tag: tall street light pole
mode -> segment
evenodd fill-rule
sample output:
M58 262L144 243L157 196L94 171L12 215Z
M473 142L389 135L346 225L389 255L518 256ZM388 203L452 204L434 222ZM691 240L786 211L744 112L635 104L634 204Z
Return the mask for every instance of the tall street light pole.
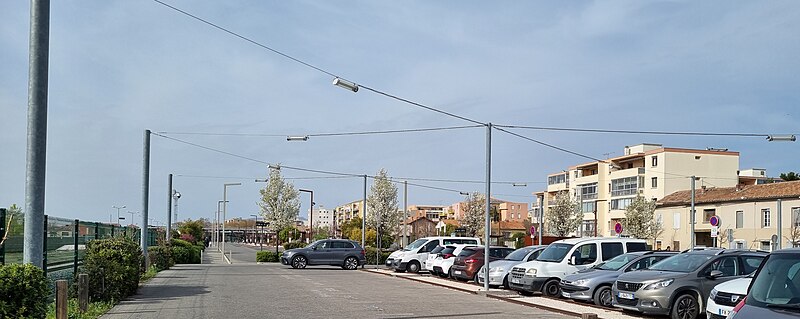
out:
M691 244L690 249L694 249L696 243L695 232L695 220L696 216L695 211L695 186L696 176L690 176L691 180L690 184L691 190L690 216L690 229L691 235L690 233Z
M168 188L167 186L168 194L167 216L166 239L168 242L171 237L172 225L172 221L171 216L172 212L171 209L172 203L172 199L174 195L173 182L173 174L169 174L168 177Z
M223 215L222 222L223 220L222 229L222 251L224 257L225 251L225 222L227 218L227 188L230 186L239 186L242 184L240 183L225 183L223 188Z
M367 215L367 174L363 175L363 198L362 221L362 232L361 230L362 236L361 244L363 249L365 249L365 240L366 226L365 222Z
M401 241L402 247L405 247L408 243L408 234L407 236L408 228L408 185L407 181L403 181L404 187L404 215L403 220L404 224L403 233L403 238Z
M315 203L314 202L314 195L313 190L299 189L300 192L305 192L310 193L310 202L309 219L309 223L308 238L309 242L313 240L313 208Z
M117 210L117 219L119 222L120 218L120 209L122 209L126 208L126 205L118 206L115 205L111 207L114 208Z
M489 260L490 253L489 244L491 227L490 220L491 190L491 155L492 123L488 123L486 126L486 177L485 186L486 190L485 219L485 230L484 235L485 239L484 248L484 278L488 278L484 282L484 291L489 292Z
M218 200L218 204L216 212L215 221L216 228L215 229L215 242L217 246L218 251L222 252L221 251L221 247L220 242L221 237L219 233L220 229L220 221L221 205L224 201L222 200Z
M142 185L142 206L141 210L142 218L142 223L140 244L145 262L145 269L149 269L149 262L147 246L148 246L148 231L149 209L149 181L150 159L150 147L151 131L147 129L144 130L143 143L143 172Z

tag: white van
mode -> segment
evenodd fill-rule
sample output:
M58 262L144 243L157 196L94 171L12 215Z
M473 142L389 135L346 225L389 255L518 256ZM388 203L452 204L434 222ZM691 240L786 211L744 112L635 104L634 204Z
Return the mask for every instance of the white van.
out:
M438 246L443 246L451 244L463 244L480 245L481 239L474 237L424 237L416 240L401 250L393 252L386 260L386 266L392 267L395 271L400 272L407 271L415 273L424 268L428 257L428 253Z
M536 260L517 265L511 270L509 277L509 287L525 295L530 295L537 291L549 296L560 296L560 281L563 277L594 266L622 254L629 252L643 251L647 250L646 241L641 239L610 237L590 237L588 238L576 238L560 240L551 244L538 256Z

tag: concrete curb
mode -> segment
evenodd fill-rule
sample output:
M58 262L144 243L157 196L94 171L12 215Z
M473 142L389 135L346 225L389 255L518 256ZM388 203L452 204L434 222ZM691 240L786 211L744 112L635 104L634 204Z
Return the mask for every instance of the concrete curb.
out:
M468 293L476 295L484 295L487 297L512 303L561 314L581 318L583 313L579 313L557 308L547 306L528 303L512 298L500 296L501 295L494 295L490 292L486 293L446 285L417 279L410 276L399 276L393 273L387 273L379 272L363 269L366 272L388 276L396 278L401 278L417 282L429 284L431 285Z

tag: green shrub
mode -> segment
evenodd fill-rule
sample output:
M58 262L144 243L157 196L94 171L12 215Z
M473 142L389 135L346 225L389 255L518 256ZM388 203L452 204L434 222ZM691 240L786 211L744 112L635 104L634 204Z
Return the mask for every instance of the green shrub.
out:
M172 254L175 264L197 264L201 263L201 253L200 249L191 244L187 247L177 246L172 246Z
M0 317L5 318L41 318L45 317L48 305L47 298L49 294L47 279L43 271L39 268L29 264L11 264L4 266L0 266Z
M172 251L169 247L160 245L158 246L152 246L148 247L148 254L150 265L155 266L157 269L159 271L168 269L174 265L175 263L174 259L172 255Z
M135 293L138 287L143 264L142 252L138 244L128 238L122 237L99 239L88 242L84 262L84 270L89 276L89 293L93 301L118 301Z
M256 261L259 262L278 262L279 260L279 255L272 251L258 251L256 254Z
M307 246L308 245L304 243L299 241L294 241L292 242L288 242L283 245L284 249L289 250L287 249L303 248Z
M173 247L183 247L190 248L194 246L192 243L187 241L175 238L174 238L170 240L170 245Z
M366 256L366 264L370 264L374 265L376 262L377 252L376 254L376 249L372 247L367 247L365 256ZM392 252L381 252L380 258L379 261L380 264L384 264L386 260L391 253Z
M194 247L201 251L204 251L205 250L205 246L202 244L197 244L199 245L195 245Z

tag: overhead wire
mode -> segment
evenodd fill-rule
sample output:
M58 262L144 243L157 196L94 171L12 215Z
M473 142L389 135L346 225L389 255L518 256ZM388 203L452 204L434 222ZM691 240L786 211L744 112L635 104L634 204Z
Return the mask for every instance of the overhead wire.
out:
M483 125L467 125L465 126L453 126L443 127L421 128L406 129L386 130L356 131L346 132L317 133L307 134L303 134L303 136L314 137L352 136L363 135L374 135L400 133L425 132L454 130L481 127ZM293 135L291 134L273 134L251 133L225 133L203 132L181 132L159 131L160 134L173 135L191 135L214 136L231 136L254 137L285 137Z
M773 134L759 133L738 133L716 132L691 132L669 131L656 131L634 130L622 130L600 129L569 128L557 127L532 126L518 125L498 125L500 124L494 126L505 128L537 130L556 131L583 132L600 133L630 134L645 135L675 135L698 136L716 136L739 137L766 137Z

